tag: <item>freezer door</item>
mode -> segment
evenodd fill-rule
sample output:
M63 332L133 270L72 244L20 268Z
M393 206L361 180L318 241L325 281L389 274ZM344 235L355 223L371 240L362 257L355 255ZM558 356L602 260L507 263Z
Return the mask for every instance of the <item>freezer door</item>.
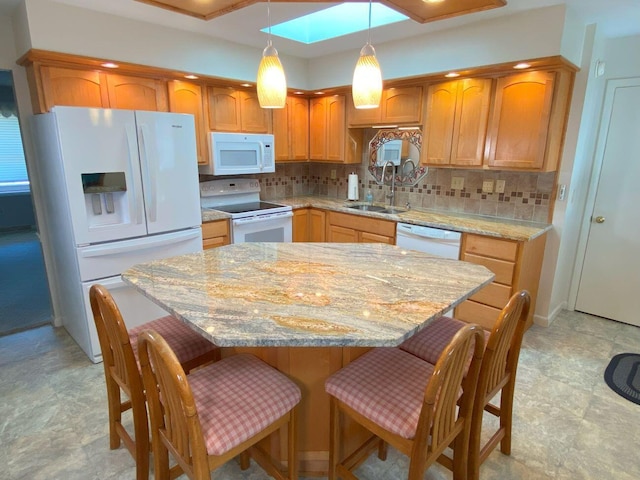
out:
M83 282L119 275L133 265L174 256L202 251L202 230L198 227L187 230L109 243L76 248L80 277Z
M59 160L63 165L68 204L76 245L103 242L146 235L147 231L144 214L143 190L139 164L134 111L67 107L55 107L53 111L58 133L59 145L49 145L51 149L58 148ZM65 210L60 204L61 212Z
M201 217L194 118L192 115L160 112L136 111L136 117L138 144L141 167L148 233L153 234L172 231L201 225Z
M168 315L166 311L142 295L129 285L123 282L120 276L104 279L97 282L83 282L82 285L85 308L90 340L90 350L85 352L95 364L103 360L94 320L90 305L89 294L89 290L92 284L99 283L106 287L112 295L121 313L127 328L130 329L160 317Z

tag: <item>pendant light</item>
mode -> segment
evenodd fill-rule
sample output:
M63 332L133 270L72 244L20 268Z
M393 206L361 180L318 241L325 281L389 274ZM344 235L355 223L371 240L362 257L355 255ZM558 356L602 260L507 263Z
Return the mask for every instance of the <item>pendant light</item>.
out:
M287 90L285 74L276 49L272 46L271 34L270 1L267 2L268 20L268 42L259 65L257 77L257 91L259 103L262 108L284 108L286 102Z
M352 94L354 105L356 109L366 109L379 107L382 93L382 77L380 67L376 57L375 50L371 43L371 23L372 1L369 1L369 21L368 38L367 42L360 52L360 56L357 62L354 72L352 86Z

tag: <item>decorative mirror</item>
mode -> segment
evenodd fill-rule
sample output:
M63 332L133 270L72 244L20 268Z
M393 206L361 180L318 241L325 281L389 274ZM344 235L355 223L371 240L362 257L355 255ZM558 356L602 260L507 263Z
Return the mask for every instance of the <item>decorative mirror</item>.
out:
M369 171L378 184L383 185L390 182L393 174L395 177L397 186L414 186L428 173L428 168L420 165L420 152L422 141L422 134L419 129L403 130L396 129L390 130L383 129L378 131L369 143Z

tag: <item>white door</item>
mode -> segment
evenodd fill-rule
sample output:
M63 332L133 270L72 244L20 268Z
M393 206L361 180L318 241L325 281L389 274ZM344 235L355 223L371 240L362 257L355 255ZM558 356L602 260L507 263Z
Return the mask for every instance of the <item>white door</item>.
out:
M160 112L136 111L136 121L148 234L154 234L178 230L201 225L201 218L194 117L192 115Z
M591 221L576 303L576 310L640 326L640 123L640 78L613 80L608 83L596 154L596 161L602 160L594 207L591 213Z
M64 170L64 178L76 245L103 242L146 235L147 229L145 219L134 115L132 111L69 107L55 107L54 112L60 145L60 155Z

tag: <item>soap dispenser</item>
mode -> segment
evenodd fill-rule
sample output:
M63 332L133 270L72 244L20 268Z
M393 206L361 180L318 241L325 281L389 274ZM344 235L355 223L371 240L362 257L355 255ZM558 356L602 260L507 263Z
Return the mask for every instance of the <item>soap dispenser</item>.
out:
M365 200L367 204L372 205L373 203L373 194L371 188L369 188L366 193Z

